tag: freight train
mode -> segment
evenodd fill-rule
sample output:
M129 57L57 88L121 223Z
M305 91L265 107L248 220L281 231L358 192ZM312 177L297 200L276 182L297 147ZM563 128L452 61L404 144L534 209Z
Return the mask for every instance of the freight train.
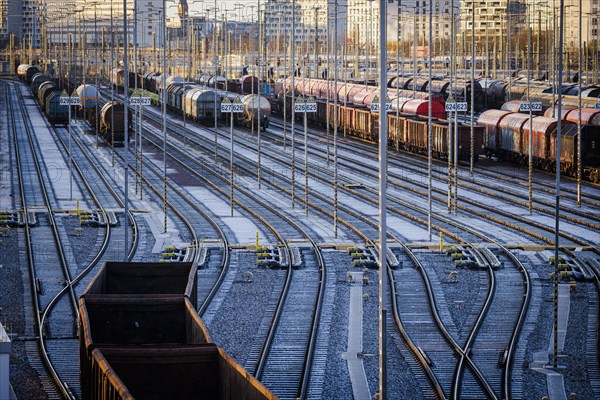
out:
M27 64L22 64L17 67L17 73L19 80L28 84L29 86L31 83L31 81L34 75L40 72L41 72L38 66Z
M117 146L124 144L124 104L117 102L108 102L102 99L96 87L92 85L79 85L75 90L80 99L80 105L78 109L73 110L73 115L80 114L89 122L92 129L108 143L113 143ZM32 92L39 102L41 110L47 117L49 122L53 124L64 124L68 123L69 108L60 104L60 99L63 89L52 79L39 71L37 66L23 64L18 67L17 72L20 79L29 85ZM129 126L131 126L132 117L129 111Z
M482 78L476 79L474 89L471 89L471 81L467 79L457 79L453 82L452 97L457 101L466 102L470 108L472 91L474 93L475 111L477 112L501 107L506 101L525 99L529 88L529 95L536 100L540 99L552 99L553 86L546 81L530 80L529 85L524 77L516 77L509 82L505 79ZM450 92L449 78L434 77L430 81L428 77L418 76L415 80L414 76L395 76L388 79L387 88L394 88L413 93L428 93L431 81L432 94L448 99ZM584 101L599 98L600 94L600 86L594 85L583 85L581 95ZM568 98L576 98L579 92L578 84L564 83L562 90L562 95Z
M28 85L31 89L33 94L38 100L42 111L47 117L49 122L53 124L63 124L68 122L68 108L60 105L60 96L63 90L47 76L39 71L39 67L26 64L20 64L17 69L17 74L20 80Z
M486 78L478 80L485 92L486 98L487 108L492 109L500 108L506 101L521 100L526 100L528 87L526 78L517 78L510 83L505 80L501 80ZM554 89L550 83L541 81L530 81L529 88L529 96L532 101L541 101L546 108L557 101L557 96L552 94ZM600 95L600 87L595 85L583 85L581 95L584 103L599 101L597 99ZM579 91L578 85L574 84L565 84L562 89L563 101L572 102L576 99Z
M471 106L471 100L473 97L476 112L482 111L485 103L485 93L480 83L476 79L472 88L470 80L458 79L454 80L451 90L449 78L431 78L433 79L418 77L415 79L411 76L395 76L388 80L387 87L412 92L428 93L431 85L431 91L433 95L439 96L446 100L451 96L456 102L466 102L469 110Z
M485 127L484 146L487 156L492 156L526 165L529 159L529 131L532 124L532 143L533 165L537 168L552 171L556 171L557 126L558 119L549 117L552 114L547 112L546 116L534 116L531 122L528 114L518 113L494 109L483 112L477 122ZM561 135L560 168L562 172L571 176L576 176L578 163L577 144L577 122L580 112L582 119L581 144L581 159L584 178L596 183L600 182L600 110L571 108L563 110L563 119Z
M214 121L216 113L217 120L225 117L221 113L221 101L226 97L232 98L239 97L244 107L244 113L235 114L236 123L249 127L260 127L263 131L269 126L271 107L269 101L263 96L251 95L252 91L258 94L258 81L256 77L250 76L244 76L239 79L227 81L222 77L216 77L209 75L198 75L194 82L186 82L183 78L176 76L167 76L165 89L163 86L163 76L159 73L149 72L138 76L138 86L150 92L157 94L157 104L161 104L164 94L166 94L166 107L173 112L184 113L190 119L206 123ZM122 90L124 82L124 74L122 69L111 72L111 83ZM135 76L130 73L129 79L130 89Z
M368 87L365 91L365 85L338 83L337 89L339 102L334 102L331 93L335 93L335 85L324 80L306 79L299 78L294 81L295 94L316 97L317 111L307 115L307 120L313 125L334 127L334 112L337 107L337 123L339 131L361 139L375 142L379 141L379 113L370 111L370 105L378 94L378 87ZM428 124L429 102L427 93L417 92L416 98L412 98L413 92L399 91L395 89L388 89L388 94L394 111L387 114L388 132L388 143L391 147L425 155L428 153ZM445 119L445 105L443 97L438 94L432 94L432 156L439 159L448 159L448 135L449 123ZM280 80L274 90L280 94L272 99L272 107L275 112L283 114L284 104L283 97L286 92L286 115L292 115L291 80ZM462 160L470 160L471 146L470 126L459 122L457 129L458 137L458 157ZM483 152L483 126L475 126L473 130L474 156L475 161ZM450 138L450 145L454 149L455 135ZM330 92L329 111L326 98Z
M35 86L32 86L32 91L35 89L41 110L45 113L49 122L53 124L64 124L68 123L68 115L69 111L67 107L60 105L60 98L63 90L51 80L49 79L42 82L35 80Z
M103 99L99 91L94 85L82 84L77 87L76 92L80 99L79 114L83 116L92 128L95 133L103 138L107 144L111 144L114 146L123 146L125 141L124 133L125 131L125 123L124 104L116 101L111 102ZM128 126L130 130L132 126L132 112L128 109Z
M158 399L189 399L194 398L217 399L275 400L275 396L211 341L205 326L195 310L197 303L197 265L192 263L105 263L79 300L80 323L79 337L80 380L84 400Z

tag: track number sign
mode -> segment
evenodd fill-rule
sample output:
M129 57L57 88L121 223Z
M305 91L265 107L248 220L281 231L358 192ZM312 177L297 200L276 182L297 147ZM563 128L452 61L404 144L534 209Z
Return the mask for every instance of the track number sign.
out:
M464 112L468 111L468 107L467 102L446 102L445 105L445 111L448 112Z
M59 99L59 105L64 106L69 106L67 105L75 106L79 106L80 104L80 99L79 97L67 96L61 96Z
M522 112L530 112L528 111L537 112L541 112L542 110L542 103L540 102L521 102L520 104L519 111Z
M226 98L222 101L221 106L221 112L224 113L242 113L243 111L243 105L239 99L239 98L234 99L233 103L232 101L227 98Z
M130 99L130 104L133 106L149 106L151 103L151 99L150 97L132 96Z
M294 112L297 113L316 113L317 111L317 104L314 99L311 95L306 101L299 97L297 98L295 103L294 104Z
M379 102L373 102L372 104L371 102L370 111L373 112L379 112L380 106ZM387 112L391 112L393 111L392 104L393 103L385 103L385 111Z

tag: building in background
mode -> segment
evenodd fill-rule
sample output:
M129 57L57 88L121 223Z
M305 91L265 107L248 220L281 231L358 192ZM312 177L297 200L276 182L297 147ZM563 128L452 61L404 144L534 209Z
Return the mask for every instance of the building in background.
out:
M8 39L11 34L15 36L15 45L19 46L23 43L28 46L32 43L35 47L39 47L41 40L42 25L40 16L43 14L45 0L0 0L0 45L4 45L8 43Z
M564 35L565 41L565 45L571 50L579 48L579 15L581 10L582 22L581 26L582 34L582 45L597 47L600 36L599 24L600 16L600 0L583 0L581 9L580 11L579 0L565 0L565 31Z
M46 5L46 11L43 15L42 25L46 25L46 32L51 43L67 44L71 33L73 42L77 44L84 41L83 37L88 45L94 45L103 41L108 45L111 39L110 33L114 32L115 46L121 46L123 42L123 2L114 0L108 1L92 1L78 0L71 2L47 0ZM139 46L144 47L161 46L162 0L146 0L137 2L137 38ZM133 43L134 11L134 1L129 1L128 6L128 20L129 43Z
M301 47L301 52L311 54L315 52L321 53L326 51L327 33L331 34L330 39L333 40L333 34L336 22L340 41L344 37L346 28L346 12L348 0L338 0L338 11L336 15L334 0L295 0L295 21L293 21L292 0L272 0L266 2L264 8L261 19L264 29L264 36L263 40L270 44L274 41L278 41L281 48L288 48L293 25L295 25L294 36L294 44Z

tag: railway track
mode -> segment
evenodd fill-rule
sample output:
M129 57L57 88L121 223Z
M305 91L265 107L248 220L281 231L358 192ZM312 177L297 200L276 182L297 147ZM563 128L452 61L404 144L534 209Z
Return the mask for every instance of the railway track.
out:
M528 200L526 191L528 187L528 180L527 176L512 173L504 168L501 173L496 169L482 167L481 163L477 165L476 173L473 178L465 170L465 165L461 162L459 166L461 171L459 181L460 187L466 182L472 185L464 186L471 190L479 191L479 185L493 192L498 191L516 197L522 203ZM393 151L388 151L389 164L403 171L421 174L426 167L427 160L425 156L408 152L395 147ZM373 148L373 143L355 137L343 138L343 132L339 132L338 148L354 153L358 150L365 159L370 159ZM583 182L582 203L593 206L600 206L600 196L595 195L590 191L596 187L592 184ZM434 159L432 173L434 178L438 177L441 182L447 182L447 162ZM534 182L534 190L541 195L554 195L553 184L537 178ZM324 132L312 127L307 130L309 137L318 142L323 142ZM554 206L553 199L547 200L540 199L540 196L534 195L533 202L539 204L538 208L544 210L543 206L549 206L552 212ZM576 200L576 191L565 186L561 192L561 198L568 200ZM272 119L271 126L283 127L283 123L278 120ZM562 207L563 214L575 211L568 207ZM488 183L490 178L501 182L501 185ZM279 143L284 141L276 136L272 139ZM522 188L524 193L519 193L515 188ZM345 157L340 153L338 160ZM270 128L267 133L274 131ZM480 191L485 194L485 189Z
M295 398L299 395L304 396L308 386L308 380L314 346L321 307L325 266L320 250L312 237L315 233L310 233L272 206L252 195L249 191L238 186L237 190L245 200L236 199L236 204L265 224L273 225L267 221L282 220L287 227L283 233L278 235L277 242L284 244L286 256L289 261L287 277L262 347L257 358L246 363L246 367L258 377L265 385L282 398ZM198 164L198 160L174 146L169 146L169 156L197 178L210 185L213 190L225 197L229 194L223 190L223 178L219 175L222 171L214 171L202 165L203 173L199 175L191 166ZM306 245L300 249L304 267L300 270L292 270L292 256L283 234L289 239L304 241ZM148 130L146 141L157 149L161 149L158 135ZM285 359L285 364L275 361ZM271 232L279 232L274 228L270 228ZM298 298L303 300L298 304Z
M502 201L527 208L527 197L511 191L498 189L507 195L501 195L491 189L499 188L479 179L469 178L467 174L461 174L460 179L461 192L459 201L463 204L467 204L472 207L467 209L464 205L459 206L459 210L472 211L473 207L484 208L484 214L493 213L518 220L522 224L530 224L536 229L548 231L552 227L547 227L525 216L521 217L515 214L512 209L508 212L503 212L495 203L493 207L481 205L478 196L482 194L498 201ZM422 196L426 196L427 185L416 178L423 173L425 166L417 165L413 166L398 156L390 155L393 152L388 152L393 162L389 164L388 175L390 187L396 187L403 191L407 190ZM353 144L352 149L340 141L340 148L346 152L339 152L338 159L339 166L356 172L356 176L376 178L377 172L368 167L368 162L363 165L356 165L356 152L360 150L360 160L376 162L375 158L369 153L373 148L359 142ZM600 215L595 215L564 204L561 210L561 219L566 223L578 225L587 229L600 230ZM546 200L534 198L534 202L540 204L533 207L535 211L554 217L554 206L553 199ZM434 185L433 192L441 196L433 199L442 205L448 203L446 197L447 192ZM310 154L314 157L324 158L319 151L319 147L313 144L310 148ZM433 169L433 176L441 178L439 182L445 184L443 172ZM564 234L564 238L573 241L572 237ZM274 136L274 140L280 141L279 136ZM487 191L478 186L488 187ZM464 193L467 188L472 193ZM462 182L471 182L467 186ZM359 149L355 148L354 144L358 145ZM352 158L346 154L353 154Z
M372 230L376 231L376 226L372 227L375 228ZM189 134L188 136L188 140L192 140L194 139L189 139ZM485 382L485 381L486 380L482 379L483 382ZM448 340L453 340L451 338ZM456 351L461 351L459 349ZM314 194L313 196L315 196ZM249 172L249 171L248 170L248 172ZM271 181L271 183L272 183L272 182ZM317 195L317 197L318 197L318 196ZM457 345L457 347L458 347L458 346ZM486 383L484 383L484 384L485 384ZM488 388L488 390L489 390L489 389ZM481 393L481 392L480 391L480 393Z
M191 244L187 247L187 259L199 263L201 267L198 273L199 284L198 289L198 295L199 313L202 315L214 296L230 267L230 257L228 233L228 228L219 220L200 204L191 200L192 196L176 184L168 182L169 193L168 206L174 216L188 233L182 238ZM155 164L145 161L144 166L146 172L143 178L143 186L153 194L158 201L162 201L163 195L161 189L163 182L162 172ZM113 172L106 166L107 157L99 157L97 150L87 155L94 165L103 166L102 173L108 176ZM76 142L83 153L92 145L90 138L80 134ZM116 155L120 163L125 162L121 151L117 151ZM210 249L203 245L210 242ZM116 180L112 185L117 185Z
M15 92L20 89L18 84L2 83L8 87L5 93L9 111L9 123L16 157L20 203L19 208L27 218L24 228L24 236L33 310L33 321L27 321L29 335L36 338L41 362L37 364L34 359L33 365L38 365L36 369L44 386L44 390L52 397L74 398L74 395L58 374L49 357L46 337L58 332L48 332L41 315L50 305L55 294L60 292L66 283L68 290L68 297L58 310L63 317L62 333L75 337L75 322L78 317L75 296L71 283L71 277L60 234L58 230L53 210L58 208L56 202L51 200L51 195L46 189L47 176L48 172L44 170L38 155L40 151L32 134L22 98ZM32 230L29 225L29 214L34 210L39 211L36 215L40 225ZM42 262L47 265L58 266L58 272L53 268L40 268ZM50 379L45 378L46 372Z
M506 324L511 327L516 326L515 330L518 332L520 326L525 315L524 311L526 308L526 302L523 302L520 308L510 310L516 321L512 324ZM482 393L480 388L475 387L475 394L472 387L468 393L472 395L476 398L480 398L483 394L483 396L489 396L494 397L493 393L484 381L482 384L487 391L488 389L488 393L484 392ZM502 342L503 339L505 344L510 350L506 350L512 353L514 350L512 346L508 347L508 343L510 342L511 336L507 337L509 338L502 338L498 341ZM496 390L497 396L500 396L500 385L503 381L499 379L496 386ZM480 321L483 321L489 313L484 309L481 314ZM486 321L492 321L486 324L493 325L499 322L490 317L487 317ZM497 360L494 360L494 362L487 361L486 365L497 365ZM501 375L501 370L492 368L492 371L495 371L497 375ZM473 328L473 332L472 337L474 337L474 333L479 329L478 326ZM468 354L470 345L468 344L464 351ZM493 292L490 292L489 300L485 303L489 303L492 296ZM461 385L460 381L456 381L455 386ZM501 322L503 318L501 315L499 318ZM524 269L521 265L521 271L524 271ZM500 301L496 298L496 304ZM476 233L471 230L472 235ZM490 270L490 275L493 276L493 274ZM524 297L522 295L521 297L517 297L517 299ZM527 294L528 296L528 289L526 289ZM461 360L465 358L462 356ZM476 235L480 236L481 239L481 235ZM492 287L495 285L491 285Z

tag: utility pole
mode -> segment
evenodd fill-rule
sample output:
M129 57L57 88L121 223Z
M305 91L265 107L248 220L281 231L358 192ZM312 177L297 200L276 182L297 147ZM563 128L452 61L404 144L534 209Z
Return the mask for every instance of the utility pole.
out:
M428 137L427 135L428 161L427 163L428 167L428 240L431 241L432 231L431 233L432 205L432 86L430 83L428 86ZM427 49L428 53L428 64L429 82L432 82L432 38L433 0L429 0L429 41ZM381 84L383 87L383 80Z
M386 106L387 88L385 83L387 78L387 0L379 0L379 28L380 32L379 43L379 108L380 112L379 125L379 237L380 244L379 255L379 377L379 400L387 400L387 320L388 302L387 287L388 283L387 274L387 225L386 220L387 204L386 200L387 184L387 162L386 158L387 144L387 113Z
M451 175L452 169L452 137L453 127L452 114L450 111L449 115L448 136L447 134L448 147L448 165L447 176L448 182L447 205L448 214L452 213L451 212L452 190L452 179ZM449 83L450 93L453 98L453 83L454 61L453 53L454 51L454 0L451 0L450 4L451 10L451 22L450 45L450 59L449 72L450 76Z
M475 76L475 14L475 1L473 0L472 5L472 11L471 44L472 48L471 67L471 115L470 138L470 175L473 176L474 162L474 108L475 104L474 100Z
M532 145L533 133L533 119L530 94L531 66L531 59L530 55L531 49L531 31L529 21L530 23L529 17L530 13L527 11L527 32L528 36L527 55L527 101L529 104L529 130L528 161L528 207L530 215L532 214L532 206L533 190L532 186L533 170L533 149Z
M295 0L292 0L292 31L290 39L291 44L290 46L292 71L291 84L291 115L292 113L291 122L291 167L291 203L293 209L295 205L295 110L295 76L296 72L295 63L295 53L294 49L295 41L295 10L296 4Z
M562 94L558 98L558 118L556 150L556 195L555 218L555 233L554 256L554 298L553 345L553 365L556 369L558 365L558 278L559 272L558 268L559 260L558 252L559 248L559 234L560 210L559 206L560 202L560 178L561 172L560 163L560 159L562 124ZM559 33L558 81L558 92L562 93L563 51L563 31L564 9L564 0L560 0Z
M578 77L578 106L579 110L578 117L577 144L577 206L581 207L581 177L582 173L581 150L581 128L582 118L581 114L582 102L582 61L582 20L582 0L579 0L579 44Z
M338 21L336 17L334 20L334 85L334 114L333 118L334 122L334 169L333 174L334 202L334 235L337 239L338 233L338 190L337 186L338 182L337 148L338 132L338 86L337 88L338 80ZM338 17L338 0L335 0L334 7L334 14ZM316 39L315 41L315 50L316 48ZM315 13L315 20L316 18L316 11ZM314 62L317 62L316 58Z
M166 0L163 0L162 11L162 15L160 16L160 20L162 32L162 62L163 66L162 83L163 90L162 107L162 123L163 145L163 197L164 227L163 233L167 233L167 152L166 115L166 105L167 89L166 85L167 65L167 59L166 54L167 46L166 23Z
M129 159L128 142L129 138L128 125L128 113L129 95L128 91L129 87L128 47L127 5L127 1L123 0L123 11L124 57L124 143L124 193L124 253L123 257L125 262L128 261L129 248L128 237L129 232L128 203L128 165Z
M214 16L215 16L213 28L213 54L214 76L214 89L216 93L217 87L217 78L218 74L217 69L217 38L216 34L217 16L217 0L215 0L214 5ZM217 114L217 95L214 98L214 143L215 147L214 151L215 163L218 159L218 137Z
M320 9L320 7L315 7L314 10L315 25L314 46L314 50L313 48L314 53L315 73L315 77L317 80L319 76L318 71L318 62L317 58L318 50L317 52L318 40L318 12ZM337 23L336 26L337 28Z

